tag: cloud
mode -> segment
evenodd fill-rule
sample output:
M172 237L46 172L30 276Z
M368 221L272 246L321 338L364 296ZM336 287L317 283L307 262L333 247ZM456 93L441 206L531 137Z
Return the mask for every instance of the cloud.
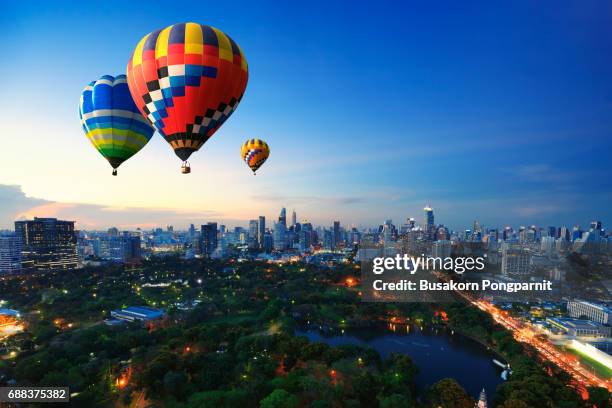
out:
M300 195L295 196L283 195L267 195L264 194L260 195L256 195L252 196L252 200L279 203L284 203L289 206L321 204L322 205L343 205L360 204L366 202L366 198L353 196L337 197L323 197Z
M556 169L547 164L542 164L539 163L535 164L528 164L520 165L508 170L513 176L524 182L543 183L561 184L570 182L575 178L575 174Z
M106 228L112 226L129 229L138 228L151 228L166 224L170 224L182 227L190 224L213 220L222 220L229 223L239 221L228 218L221 212L210 210L183 210L163 208L128 207L118 207L81 203L64 203L29 197L23 192L20 186L0 184L0 201L2 205L0 209L0 228L13 228L13 221L21 219L31 219L35 217L51 217L77 221L77 228L84 229Z
M0 184L0 203L2 203L0 209L0 228L7 228L12 227L14 221L19 218L18 214L25 209L31 208L49 203L47 200L29 197L23 192L20 186L16 185L4 185Z

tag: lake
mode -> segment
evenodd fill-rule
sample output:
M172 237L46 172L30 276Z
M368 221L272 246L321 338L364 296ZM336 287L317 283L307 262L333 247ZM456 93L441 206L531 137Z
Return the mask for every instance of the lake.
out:
M410 356L419 369L416 379L417 390L421 393L429 386L441 379L447 377L456 379L473 398L477 399L481 390L485 388L489 402L493 399L497 385L504 381L500 377L502 369L493 363L493 358L501 359L481 344L444 328L438 329L421 329L417 326L397 324L372 328L348 330L344 333L336 332L328 334L315 329L304 329L296 331L296 335L305 336L312 342L321 342L334 346L345 344L351 344L371 347L379 352L383 359L395 352Z

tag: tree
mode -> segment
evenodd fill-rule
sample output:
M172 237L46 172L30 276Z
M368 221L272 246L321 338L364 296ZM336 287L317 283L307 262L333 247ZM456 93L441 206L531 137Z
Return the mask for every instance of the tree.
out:
M294 395L284 390L280 389L276 389L262 400L260 402L260 408L297 408L299 404L298 398Z
M598 408L608 408L612 407L612 402L611 400L612 396L610 392L606 389L601 387L588 387L589 399L589 403L596 406Z
M520 400L516 399L509 399L505 401L505 402L498 406L498 408L529 408L528 404Z
M474 402L470 396L466 392L457 382L456 380L449 378L445 378L434 384L427 392L426 396L430 406L445 408L473 408Z
M187 377L184 372L180 371L168 371L163 378L164 388L167 393L179 398L181 395L185 385L187 382Z
M380 401L380 408L411 408L415 405L405 396L401 394L393 394L389 396L383 397Z

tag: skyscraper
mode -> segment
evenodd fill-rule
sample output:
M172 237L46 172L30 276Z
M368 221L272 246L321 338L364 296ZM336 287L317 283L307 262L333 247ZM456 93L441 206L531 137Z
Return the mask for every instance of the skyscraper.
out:
M435 257L444 259L451 256L452 248L452 244L450 240L439 240L434 242L432 246L432 256Z
M74 221L64 221L53 218L34 218L34 220L20 221L15 221L15 231L22 244L22 266L26 268L43 269L69 269L78 267L77 240L74 228Z
M141 239L139 235L133 235L126 231L122 233L121 242L121 261L125 263L136 263L140 262L141 258Z
M249 247L257 247L258 245L258 221L254 219L253 219L249 221L249 226L248 243Z
M274 249L278 251L284 251L287 247L286 232L286 225L282 222L281 222L279 217L279 222L274 225L273 242Z
M286 228L287 224L286 217L286 209L283 207L281 210L278 220L278 222L283 224Z
M339 221L334 221L333 224L333 228L332 245L332 249L337 249L340 244L341 240L340 223Z
M529 273L531 257L529 249L525 248L520 244L504 242L502 245L502 266L501 271L503 275L525 275Z
M217 239L217 222L209 222L206 224L201 226L201 234L200 238L201 242L201 250L203 255L210 257L216 249L218 244Z
M259 216L258 227L258 243L260 248L264 248L264 238L265 232L266 226L265 228L266 223L265 216Z
M19 272L21 268L21 251L22 251L20 239L14 234L5 234L0 236L0 275L7 273L12 273Z
M333 232L327 229L324 229L323 234L323 247L326 249L333 249L333 244L334 246L333 239Z
M291 226L293 226L294 227L297 223L297 217L296 212L294 209L292 212Z
M433 239L435 232L434 215L433 208L432 208L428 205L424 208L425 214L425 229L428 239Z

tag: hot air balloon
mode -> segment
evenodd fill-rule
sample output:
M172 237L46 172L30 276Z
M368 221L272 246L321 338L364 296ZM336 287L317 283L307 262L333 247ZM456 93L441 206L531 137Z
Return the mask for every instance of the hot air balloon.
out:
M154 133L154 129L141 114L135 104L130 94L125 75L112 76L106 75L95 81L91 82L82 92L79 105L79 114L84 132L97 150L106 158L113 168L113 175L117 176L117 168L126 160L134 155L146 145Z
M181 23L155 31L143 37L137 45L127 67L128 84L133 98L142 113L174 149L175 154L183 161L182 173L190 173L188 158L204 144L234 112L242 98L248 81L248 66L242 50L230 37L214 27L192 23Z
M270 151L268 144L264 141L259 139L250 139L245 142L242 146L241 151L241 155L246 164L250 167L254 174L256 174L256 172L267 159L269 155Z

